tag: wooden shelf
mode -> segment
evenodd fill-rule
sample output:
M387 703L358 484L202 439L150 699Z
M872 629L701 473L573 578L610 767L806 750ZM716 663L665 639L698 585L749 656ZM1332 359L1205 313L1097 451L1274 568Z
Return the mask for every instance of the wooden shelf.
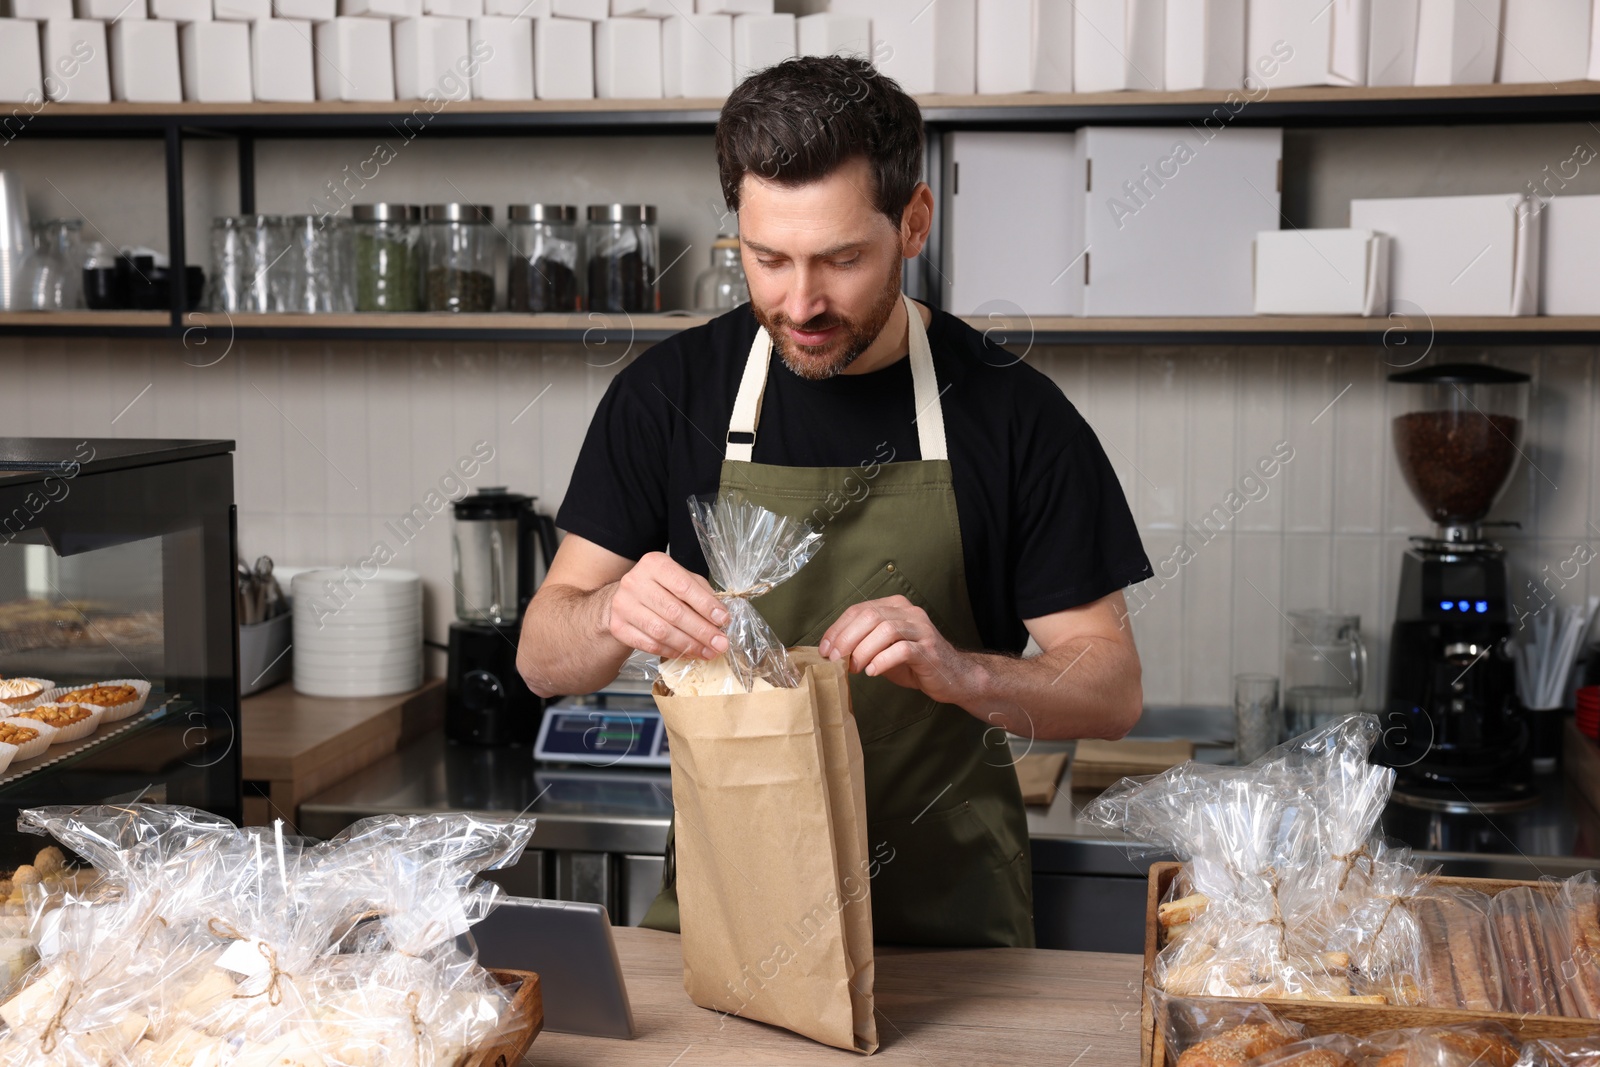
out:
M73 310L69 311L30 311L0 312L0 334L22 329L42 328L72 329L79 328L102 329L145 328L164 328L170 326L170 313L166 311L107 311Z

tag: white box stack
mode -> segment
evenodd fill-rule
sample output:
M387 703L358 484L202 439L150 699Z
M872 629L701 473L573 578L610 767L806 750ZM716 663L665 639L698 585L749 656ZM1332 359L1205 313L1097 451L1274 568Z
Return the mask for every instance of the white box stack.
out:
M732 58L733 50L732 17L727 15L695 15L674 16L663 23L662 67L664 95L668 97L726 97L732 90L734 83Z
M1546 202L1542 208L1543 224L1539 312L1545 315L1600 315L1600 195L1557 197Z
M35 103L44 99L40 51L39 23L33 19L3 18L0 22L0 102L13 103Z
M1351 227L1389 234L1394 242L1391 269L1391 305L1397 311L1434 317L1450 315L1536 315L1539 301L1540 235L1541 212L1521 193L1505 195L1432 197L1352 200Z
M316 97L311 23L300 20L265 18L251 23L251 61L254 95L257 100L275 102L310 102Z
M484 0L484 13L490 15L529 19L548 17L559 17L598 21L608 17L609 8L607 0Z
M1241 88L1244 84L1246 20L1244 0L1166 0L1164 43L1164 88L1169 91Z
M1323 85L1361 85L1366 83L1370 19L1369 0L1250 0L1246 48L1247 82L1252 88L1276 88Z
M552 16L534 19L534 56L535 96L540 99L592 99L595 95L593 21Z
M1244 316L1253 312L1252 257L1257 233L1278 226L1280 197L1277 184L1282 154L1281 129L1231 128L1224 134L1208 134L1191 127L1138 129L1091 127L1081 132L1089 180L1085 219L1086 269L1085 314L1099 316Z
M680 13L674 0L610 0L610 17L636 17L665 18Z
M180 52L185 100L213 103L248 102L252 100L250 29L246 23L232 21L197 21L183 26L180 31Z
M733 16L734 65L736 81L741 81L756 71L772 66L796 55L796 18L791 14L740 14Z
M75 6L77 17L84 20L94 19L106 22L147 19L148 15L146 0L76 0Z
M182 102L182 92L176 23L164 20L135 19L113 22L109 29L113 98L122 101L152 103Z
M201 21L210 21L212 17L212 0L149 0L150 15L154 18L186 23Z
M252 22L256 20L271 17L272 0L213 0L213 16L218 20Z
M1255 314L1376 316L1387 313L1390 237L1369 230L1322 229L1314 230L1271 230L1257 234L1254 263Z
M423 16L463 19L479 17L485 15L484 0L423 0Z
M871 57L871 20L865 16L847 15L830 12L821 12L799 17L796 22L798 54L812 56L844 54Z
M1500 37L1501 0L1419 0L1417 46L1414 85L1484 84L1493 82L1497 66Z
M374 17L392 19L419 17L423 14L422 0L339 0L337 13L342 16L355 17Z
M1409 86L1413 84L1416 58L1418 19L1418 0L1382 0L1369 7L1367 66L1366 84L1381 87Z
M924 0L831 0L828 11L871 19L871 55L880 72L898 82L904 91L911 94L942 93L973 94L976 87L976 0L937 0L931 4Z
M594 54L596 95L601 98L656 99L663 96L662 69L662 35L660 19L622 17L608 19L595 25L595 47Z
M532 100L534 93L532 41L532 25L530 19L499 16L485 16L469 20L471 51L475 57L481 54L487 56L479 62L471 78L472 95L474 99L504 100Z
M1071 6L1048 0L976 0L976 89L981 94L1036 92L1071 92L1073 88L1073 12Z
M1164 86L1165 48L1165 6L1163 0L1076 0L1073 37L1074 51L1074 86L1078 92L1099 92L1125 90L1161 90Z
M315 22L330 20L339 15L337 0L272 0L272 17L300 19Z
M465 67L470 70L473 59L469 53L468 22L459 19L432 17L397 20L394 24L393 45L396 95L398 99L422 99L431 92L444 99L459 100L470 94Z
M1587 77L1593 0L1504 0L1502 34L1498 81L1509 83L1542 83L1580 80Z
M53 19L69 19L73 17L73 9L72 0L11 0L9 17L42 21Z
M43 23L41 60L47 96L55 102L104 103L111 101L109 60L104 23L98 20L78 19L51 19Z
M395 81L392 58L391 25L387 19L339 17L315 24L316 86L318 99L344 101L386 101L395 99Z
M772 14L775 10L774 0L695 0L694 9L696 14L726 14L730 15L753 14Z

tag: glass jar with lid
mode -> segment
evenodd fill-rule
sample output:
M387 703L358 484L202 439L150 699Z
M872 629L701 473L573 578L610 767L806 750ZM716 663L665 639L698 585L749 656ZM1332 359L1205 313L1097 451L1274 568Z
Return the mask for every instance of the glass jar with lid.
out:
M585 245L588 281L588 305L590 309L605 312L659 312L659 241L656 223L656 208L651 205L589 205L587 212L588 224Z
M577 210L574 205L526 204L508 207L511 247L507 274L507 305L509 310L536 313L577 311L581 307Z
M694 310L716 314L734 308L748 300L747 280L742 268L739 239L735 236L722 235L713 242L710 257L710 267L696 278Z
M355 306L357 311L415 311L420 309L420 209L413 204L377 203L351 206L351 256L355 281Z
M423 211L424 275L424 306L428 311L487 312L494 308L496 235L491 207L463 203L430 204Z

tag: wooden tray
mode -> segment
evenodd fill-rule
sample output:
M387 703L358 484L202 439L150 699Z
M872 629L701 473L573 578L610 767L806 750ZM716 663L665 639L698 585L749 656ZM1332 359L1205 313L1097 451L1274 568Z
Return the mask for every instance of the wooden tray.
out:
M1251 1001L1262 1004L1281 1017L1305 1025L1309 1035L1344 1033L1359 1036L1390 1029L1489 1021L1502 1025L1520 1040L1600 1035L1600 1020L1582 1018L1394 1005L1368 1005L1258 998ZM1154 1007L1150 994L1154 961L1159 949L1158 906L1183 864L1175 862L1152 863L1148 877L1142 1006L1141 1050L1143 1067L1173 1067L1165 1047L1165 1016ZM1525 881L1438 877L1433 884L1471 888L1491 895L1520 885L1539 888L1542 883Z
M520 1064L543 1024L543 1012L539 976L532 972L494 969L489 971L503 987L517 986L499 1034L481 1049L464 1054L457 1062L456 1067L515 1067Z

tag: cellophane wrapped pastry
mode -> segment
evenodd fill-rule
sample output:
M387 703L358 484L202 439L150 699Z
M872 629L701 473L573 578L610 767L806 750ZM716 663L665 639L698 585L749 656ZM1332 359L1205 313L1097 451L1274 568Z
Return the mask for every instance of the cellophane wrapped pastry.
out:
M376 817L359 822L326 844L306 844L274 828L240 828L197 809L132 804L125 807L43 808L21 812L22 829L51 834L102 872L101 880L34 915L39 958L21 991L0 1005L0 1066L53 1062L150 1067L379 1067L443 1066L496 1033L509 995L455 940L495 904L495 886L473 879L479 871L515 862L532 831L531 821L487 819L463 814Z
M797 687L801 680L781 642L751 601L794 576L821 549L822 535L803 522L782 516L754 503L738 491L723 491L712 501L689 499L694 528L706 560L711 580L731 618L725 629L729 646L727 652L709 661L689 657L661 660L659 671L661 682L675 695L714 695Z

